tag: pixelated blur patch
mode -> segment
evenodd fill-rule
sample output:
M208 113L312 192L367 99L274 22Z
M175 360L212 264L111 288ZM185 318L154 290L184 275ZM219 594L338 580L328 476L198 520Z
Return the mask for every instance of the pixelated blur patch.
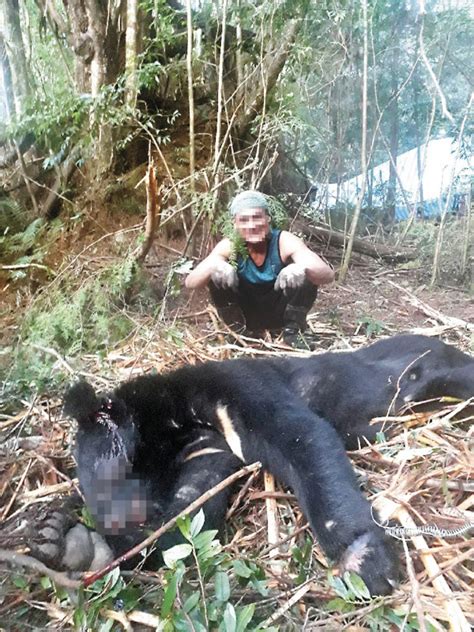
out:
M150 509L150 504L147 497L147 489L144 482L132 474L130 465L125 458L119 457L100 463L96 472L96 485L92 498L87 499L92 514L104 532L113 535L124 533L146 522Z

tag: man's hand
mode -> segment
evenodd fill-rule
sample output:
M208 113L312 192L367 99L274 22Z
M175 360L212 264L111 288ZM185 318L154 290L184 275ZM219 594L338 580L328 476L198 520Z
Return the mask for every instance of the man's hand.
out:
M236 290L238 285L238 277L235 268L230 264L227 261L217 262L211 275L211 279L217 288Z
M277 278L274 285L275 290L280 290L284 293L286 293L288 289L295 289L301 286L304 282L306 276L304 267L296 263L292 263L282 269Z

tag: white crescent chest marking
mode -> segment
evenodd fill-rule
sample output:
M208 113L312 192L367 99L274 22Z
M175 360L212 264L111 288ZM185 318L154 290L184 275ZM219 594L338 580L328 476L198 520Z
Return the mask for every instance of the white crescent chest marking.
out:
M234 454L243 461L245 461L242 450L240 438L234 428L232 420L228 414L226 405L218 404L216 408L216 414L221 425L225 440Z

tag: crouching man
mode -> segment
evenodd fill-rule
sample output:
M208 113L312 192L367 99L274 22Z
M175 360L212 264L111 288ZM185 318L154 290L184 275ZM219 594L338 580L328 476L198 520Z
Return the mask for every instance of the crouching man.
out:
M232 242L226 238L220 241L213 250L187 277L185 283L187 288L194 289L208 285L212 299L220 315L227 324L237 329L245 327L250 331L257 332L264 329L283 330L284 341L292 345L297 344L301 334L307 327L306 316L316 298L318 286L334 281L334 273L331 267L305 245L301 239L289 232L271 228L266 196L258 191L247 190L237 194L231 203L230 210L236 230L244 243L244 252L234 252Z

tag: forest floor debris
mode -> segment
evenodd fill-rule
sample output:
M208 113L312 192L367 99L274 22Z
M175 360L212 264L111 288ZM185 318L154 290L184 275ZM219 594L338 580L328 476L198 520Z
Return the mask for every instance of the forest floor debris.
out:
M421 527L421 533L405 538L405 555L400 545L400 557L407 565L402 584L392 596L365 604L345 599L338 583L328 582L328 566L291 494L277 485L275 490L263 487L263 474L251 475L229 509L223 548L235 559L257 560L267 575L269 592L266 598L247 588L238 593L245 603L253 600L266 623L281 629L375 629L390 629L390 622L399 627L405 622L405 629L464 630L474 623L471 556L474 541L472 531L449 537L450 533L474 521L472 475L472 405L446 401L435 414L420 413L387 417L387 424L397 425L396 435L351 453L351 458L369 497L378 507L383 522L392 514L406 528ZM354 269L346 285L322 290L309 320L311 330L320 339L320 350L356 348L383 335L404 331L440 335L469 352L472 333L460 321L469 321L470 299L450 289L437 293L436 306L427 290L416 291L417 301L407 301L407 292L415 294L401 273L391 273L394 285L381 280L380 269L375 266ZM0 450L0 491L2 498L0 548L13 548L20 553L28 553L21 528L26 517L44 511L47 504L77 490L71 448L73 430L70 422L62 416L60 396L33 398L18 414L1 416L0 432L4 441ZM103 356L83 355L81 373L103 390L142 372L171 370L183 364L234 357L310 353L289 349L279 337L257 340L228 331L202 295L170 302L165 323L143 321L127 341ZM0 622L20 620L27 608L31 613L31 621L69 626L73 618L73 605L66 606L44 583L21 583L18 569L3 564ZM155 627L159 619L153 609L144 611L135 608L112 618L124 629ZM161 574L140 572L133 580L143 586ZM422 527L435 525L448 535L433 537ZM269 520L273 526L270 543L267 530ZM13 623L6 630L21 629ZM58 367L67 360L58 357Z

